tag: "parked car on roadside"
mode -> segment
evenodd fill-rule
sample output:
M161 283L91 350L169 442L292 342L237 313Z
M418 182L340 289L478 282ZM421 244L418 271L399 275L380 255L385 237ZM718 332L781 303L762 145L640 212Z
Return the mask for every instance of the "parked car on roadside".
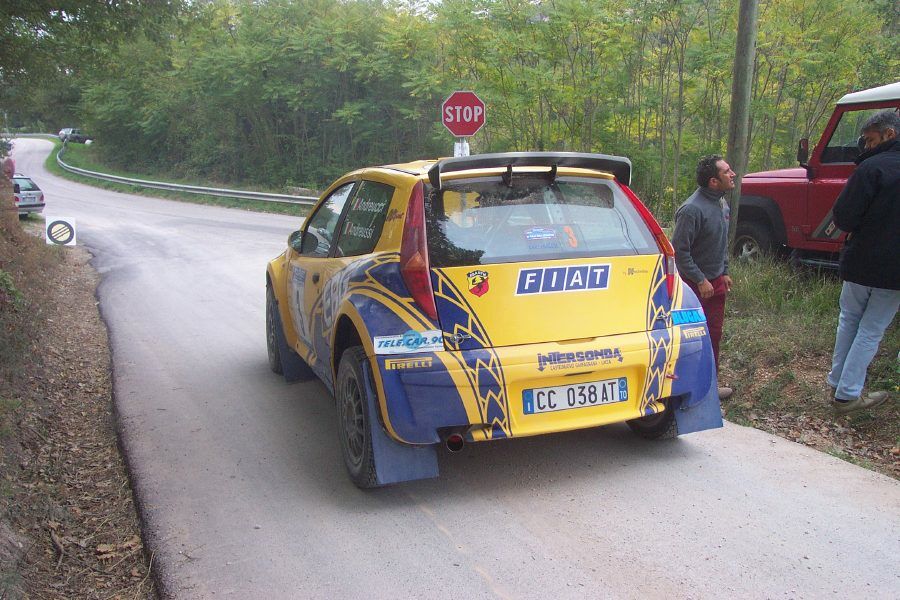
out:
M41 213L45 207L44 195L38 186L28 177L24 175L16 173L13 177L14 195L15 204L20 217L32 213Z
M671 245L654 217L628 187L632 165L627 158L595 154L559 153L503 153L424 161L362 169L345 175L328 188L300 229L289 236L287 250L268 264L266 276L266 332L270 367L290 381L318 376L334 395L343 460L353 483L363 488L438 475L436 445L459 451L464 443L543 434L624 422L644 438L665 438L722 425L715 370L706 321L697 299L677 274Z
M84 143L90 139L82 130L75 128L63 128L58 135L59 139L63 142Z
M860 153L859 139L861 126L876 113L886 109L900 110L900 81L887 85L848 94L839 99L819 140L811 152L808 138L799 141L797 157L799 167L746 174L742 180L734 253L747 258L785 248L791 252L792 262L820 267L837 267L838 254L847 236L833 224L831 210L839 194L856 167L855 160Z

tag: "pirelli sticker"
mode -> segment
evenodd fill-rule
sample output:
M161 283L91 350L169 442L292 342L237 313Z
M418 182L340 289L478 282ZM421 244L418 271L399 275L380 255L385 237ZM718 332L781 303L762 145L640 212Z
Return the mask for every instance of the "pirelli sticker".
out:
M682 328L681 332L683 340L691 340L701 338L706 336L707 332L707 328L704 326L696 326L698 327Z
M424 368L430 368L432 365L432 357L421 357L418 358L385 359L384 364L386 370L419 369Z

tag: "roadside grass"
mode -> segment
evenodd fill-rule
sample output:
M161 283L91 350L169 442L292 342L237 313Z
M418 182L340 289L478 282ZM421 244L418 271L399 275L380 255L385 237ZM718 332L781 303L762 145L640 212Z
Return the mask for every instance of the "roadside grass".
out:
M826 450L826 453L845 461L852 463L869 470L877 470L875 464L866 459L862 459L837 448L831 448Z
M839 310L841 283L836 274L831 272L795 272L786 263L775 259L768 259L754 263L736 262L731 269L734 285L729 300L723 344L723 355L731 369L752 376L758 369L787 368L809 359L826 360L826 370L821 377L823 381L830 364ZM900 374L897 356L900 345L900 329L895 322L886 332L878 353L869 370L868 387L873 390L899 391L900 387ZM796 382L792 379L778 380L782 387Z
M785 435L807 443L799 429L814 427L838 438L847 433L857 445L857 436L875 439L883 456L900 458L900 412L896 397L900 387L900 328L895 322L887 331L868 373L867 390L889 390L894 398L877 409L836 418L829 407L830 391L825 380L830 366L839 309L841 282L835 273L811 271L799 272L792 270L785 262L770 258L751 263L741 261L731 264L734 286L727 305L722 350L722 381L735 387L735 396L722 404L726 417L734 422L770 430L783 435L793 429L797 435ZM851 456L854 463L869 467L872 461L839 444L833 453L828 445L819 448L840 457Z
M734 283L727 310L726 329L723 345L731 368L754 374L754 370L760 367L771 367L791 362L799 357L807 357L830 353L837 321L840 282L833 274L807 274L794 272L784 263L771 259L755 262L732 264L731 272Z
M7 237L0 228L0 375L4 376L0 383L13 380L16 376L18 367L27 359L31 351L32 331L38 326L41 317L40 300L47 291L50 283L35 274L50 272L59 265L62 257L58 247L48 246L38 239L30 236Z
M105 181L72 173L59 166L56 157L63 144L54 138L54 149L45 161L45 168L57 176L96 187L119 192L162 198L192 203L242 209L254 211L305 217L309 210L309 206L284 203L222 197L213 195L178 192ZM196 181L181 180L156 174L130 172L108 166L98 159L95 144L68 144L62 156L64 162L72 166L92 171L124 177L188 185L199 185ZM232 187L224 184L206 183L205 187L216 187L227 188ZM253 190L277 193L285 193L281 190Z

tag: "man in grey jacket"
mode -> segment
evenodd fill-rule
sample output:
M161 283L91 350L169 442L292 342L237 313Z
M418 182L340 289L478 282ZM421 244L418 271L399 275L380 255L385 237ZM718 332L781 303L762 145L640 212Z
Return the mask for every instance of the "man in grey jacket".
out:
M697 295L706 317L714 353L717 371L719 364L719 347L722 334L726 296L732 286L732 281L728 273L728 205L723 199L724 194L734 188L735 173L721 156L711 155L700 159L695 173L699 188L676 210L674 231L672 239L677 267L682 278ZM720 400L731 396L733 390L728 387L719 387Z

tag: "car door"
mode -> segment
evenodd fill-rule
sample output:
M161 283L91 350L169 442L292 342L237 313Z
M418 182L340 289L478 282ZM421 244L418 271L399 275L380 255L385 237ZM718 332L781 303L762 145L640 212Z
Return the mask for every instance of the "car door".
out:
M307 220L303 232L300 251L292 254L290 265L290 276L288 280L289 306L293 323L298 339L298 353L319 375L323 374L323 361L327 362L326 358L318 356L322 348L321 322L316 321L317 311L321 311L321 295L324 285L336 268L332 256L337 231L344 209L356 186L356 181L350 181L332 191Z
M884 106L864 107L849 105L842 111L836 112L832 120L824 134L820 146L810 163L813 167L814 176L810 182L807 207L806 230L808 241L823 243L817 249L836 252L839 248L838 241L843 241L843 233L833 225L831 210L837 198L856 167L855 161L861 150L858 144L861 128L871 117L885 108Z

